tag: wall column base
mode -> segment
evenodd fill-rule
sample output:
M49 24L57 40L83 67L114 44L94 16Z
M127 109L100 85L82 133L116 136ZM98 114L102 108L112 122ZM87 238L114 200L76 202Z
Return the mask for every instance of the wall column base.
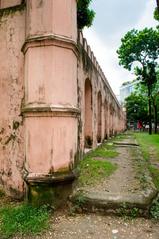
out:
M59 173L44 175L28 175L25 179L25 180L27 184L27 198L28 202L35 206L39 206L45 204L53 206L56 209L62 206L64 206L64 202L66 203L69 196L72 192L73 188L73 184L74 180L78 177L76 170L71 172Z

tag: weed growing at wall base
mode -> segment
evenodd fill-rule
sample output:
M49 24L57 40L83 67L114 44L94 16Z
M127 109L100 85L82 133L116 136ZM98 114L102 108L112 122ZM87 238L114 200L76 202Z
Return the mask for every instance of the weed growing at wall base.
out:
M150 210L150 216L155 219L158 220L159 218L159 195L154 201L152 206Z
M0 208L0 234L3 239L10 238L17 234L21 236L26 235L34 235L41 232L45 229L48 228L48 224L49 214L46 206L43 206L39 208L34 207L30 205L24 204L23 205L15 206L7 206Z

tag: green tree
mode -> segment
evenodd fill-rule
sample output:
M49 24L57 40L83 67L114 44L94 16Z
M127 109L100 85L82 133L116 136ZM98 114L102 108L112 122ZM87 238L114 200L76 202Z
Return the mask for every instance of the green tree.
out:
M157 133L157 128L158 120L159 116L158 118L159 112L159 106L158 108L159 104L159 71L157 68L156 75L157 80L156 82L153 86L152 91L152 103L154 111L154 117L155 129L155 133Z
M157 80L155 84L153 85L151 94L153 110L153 114L155 126L155 133L157 133L157 127L159 116L159 106L158 108L159 104L159 71L157 71ZM135 92L137 94L141 94L146 96L146 97L148 96L148 92L146 87L140 82L139 82L136 87Z
M151 119L152 118L151 111L151 93L153 85L156 81L156 71L157 61L159 54L159 31L157 30L145 28L146 29L144 29L140 31L134 29L126 33L126 34L121 40L122 43L120 47L117 51L119 59L119 64L130 71L131 71L134 65L135 62L139 65L133 69L135 74L137 75L137 79L138 79L146 86L148 90L149 118L149 133L151 134L152 130L152 126Z
M133 93L125 99L125 105L127 116L128 123L129 122L138 122L136 121L141 120L145 125L148 121L148 114L147 101L145 100L145 96L143 94Z
M79 29L83 29L85 26L90 27L92 25L94 17L95 17L95 12L93 10L89 9L89 6L92 0L78 0L77 7L77 21L78 27Z
M154 19L158 21L159 21L159 11L158 7L156 7L154 13Z
M159 12L159 0L156 0L156 2L158 10Z

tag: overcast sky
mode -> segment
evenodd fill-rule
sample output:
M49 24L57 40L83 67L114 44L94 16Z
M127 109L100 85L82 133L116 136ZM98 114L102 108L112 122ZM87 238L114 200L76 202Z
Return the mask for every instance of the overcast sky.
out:
M156 5L156 0L92 0L91 8L93 8L96 13L95 19L92 27L88 29L84 29L84 35L87 39L88 43L93 51L108 80L115 94L118 95L119 93L119 88L124 81L128 81L134 79L134 75L129 72L118 65L118 57L116 51L120 45L120 39L124 36L126 32L134 28L139 29L146 27L154 27L157 23L153 18L153 12Z

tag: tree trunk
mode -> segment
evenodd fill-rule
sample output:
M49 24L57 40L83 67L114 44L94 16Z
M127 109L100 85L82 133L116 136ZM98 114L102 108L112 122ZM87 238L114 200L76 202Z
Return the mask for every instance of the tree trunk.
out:
M157 115L157 105L155 103L154 107L154 111L155 119L155 134L157 134L157 120L158 122Z
M151 103L151 88L152 87L148 86L148 97L149 111L149 133L151 136L152 132L152 116Z
M159 12L159 0L156 0L158 10Z
M156 95L152 97L151 96L153 108L154 118L154 122L155 126L154 130L155 134L157 134L157 130L158 116L158 112L157 97L159 95Z

